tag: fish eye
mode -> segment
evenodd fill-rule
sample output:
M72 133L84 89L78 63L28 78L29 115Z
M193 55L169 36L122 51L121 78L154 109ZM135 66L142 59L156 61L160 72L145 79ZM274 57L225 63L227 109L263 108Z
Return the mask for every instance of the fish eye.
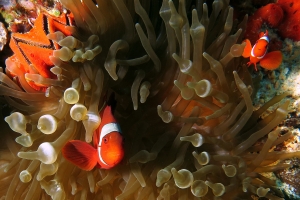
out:
M107 138L103 138L104 143L107 144L108 140Z

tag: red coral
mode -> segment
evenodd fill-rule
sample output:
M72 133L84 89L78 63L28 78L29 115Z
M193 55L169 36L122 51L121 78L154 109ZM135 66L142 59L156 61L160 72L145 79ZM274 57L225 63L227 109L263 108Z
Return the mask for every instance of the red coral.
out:
M280 5L273 3L271 3L257 10L257 15L258 15L262 18L264 22L268 23L268 24L271 28L275 28L276 27L280 24L283 19L284 14L282 9Z
M271 3L258 9L253 15L249 17L249 19L246 31L245 37L249 39L251 43L255 43L258 38L259 31L263 23L266 23L269 27L273 28L278 29L278 34L283 38L289 38L296 41L300 41L300 0L278 0L278 3Z
M287 18L291 18L292 17L293 19L293 15L299 10L300 6L300 1L296 0L278 0L277 3L277 4L281 6L281 7L284 11Z
M252 44L255 43L259 36L258 36L262 25L264 24L262 23L267 23L271 28L275 28L282 22L284 15L282 8L278 5L274 3L271 3L267 5L260 8L251 16L249 18L245 35L245 39L246 38L250 40Z
M278 0L277 4L280 5L283 10L285 15L285 19L284 20L278 27L278 33L284 38L289 38L293 40L298 41L300 40L300 1L298 0Z
M259 38L259 31L263 23L263 20L260 18L255 18L254 15L252 16L250 16L248 22L245 34L245 38L250 40L251 44L254 44Z

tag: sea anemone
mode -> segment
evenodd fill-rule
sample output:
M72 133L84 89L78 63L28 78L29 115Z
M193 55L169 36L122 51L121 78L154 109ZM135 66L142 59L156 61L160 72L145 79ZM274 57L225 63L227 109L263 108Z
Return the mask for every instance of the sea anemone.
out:
M11 130L2 123L7 149L1 151L0 179L0 195L8 199L150 199L191 199L197 197L208 199L251 199L251 195L273 199L281 199L282 195L276 188L276 181L261 174L265 172L271 172L291 166L279 162L291 157L299 157L299 152L290 153L273 151L273 147L292 137L290 132L283 135L277 125L287 116L289 103L285 101L269 114L265 114L268 108L282 100L287 94L276 96L255 112L251 101L255 91L254 85L260 80L253 79L242 61L241 55L245 44L241 41L247 20L247 16L239 24L233 20L233 9L229 5L229 1L214 0L210 16L206 5L199 1L180 0L176 1L123 1L61 0L62 4L74 15L76 26L66 27L73 35L67 36L59 31L48 35L49 39L60 46L50 58L54 65L50 70L58 78L46 78L39 74L15 73L18 78L12 78L1 72L0 94L4 97L13 110L5 119ZM101 121L99 114L107 95L115 92L117 106L114 114L120 124L125 140L125 157L119 165L109 170L95 168L91 171L83 171L64 159L60 151L67 141L74 139L91 142L93 133ZM31 89L29 93L24 87L28 80L47 88L45 93ZM22 134L16 138L12 138L12 131Z

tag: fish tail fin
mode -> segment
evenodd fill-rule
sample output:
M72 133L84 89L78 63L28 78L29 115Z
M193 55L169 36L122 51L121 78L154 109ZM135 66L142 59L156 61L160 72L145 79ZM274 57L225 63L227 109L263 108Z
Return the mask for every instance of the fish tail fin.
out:
M78 140L70 140L72 141L68 141L62 149L62 153L65 159L69 161L80 168L84 170L89 171L93 169L96 166L98 158L97 157L97 150L89 144L85 142Z
M251 43L249 39L244 39L246 40L242 41L246 43L246 45L243 52L242 56L245 58L246 58L250 57L251 53L252 47Z
M273 70L279 67L282 61L283 57L281 51L273 51L268 53L263 57L264 58L260 60L260 64L261 66L262 67L269 70Z

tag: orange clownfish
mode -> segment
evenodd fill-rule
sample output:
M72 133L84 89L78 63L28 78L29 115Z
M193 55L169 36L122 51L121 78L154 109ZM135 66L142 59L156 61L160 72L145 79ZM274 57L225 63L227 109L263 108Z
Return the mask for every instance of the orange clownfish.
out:
M100 115L102 120L99 126L95 131L93 135L93 146L85 142L78 140L72 140L66 143L62 150L62 153L65 159L82 169L88 171L92 170L95 167L106 169L110 169L120 163L124 156L123 138L121 134L121 130L112 113L112 109L110 105L106 105L106 106Z
M246 58L250 57L250 61L247 63L249 67L253 63L256 71L257 71L256 63L260 62L260 66L266 69L271 70L278 68L282 61L282 53L279 51L274 51L267 53L268 49L269 41L268 32L267 29L265 33L261 32L259 35L259 39L258 39L253 47L252 48L250 41L247 39L243 41L246 42L246 47L245 45L244 51L242 55L245 59Z

